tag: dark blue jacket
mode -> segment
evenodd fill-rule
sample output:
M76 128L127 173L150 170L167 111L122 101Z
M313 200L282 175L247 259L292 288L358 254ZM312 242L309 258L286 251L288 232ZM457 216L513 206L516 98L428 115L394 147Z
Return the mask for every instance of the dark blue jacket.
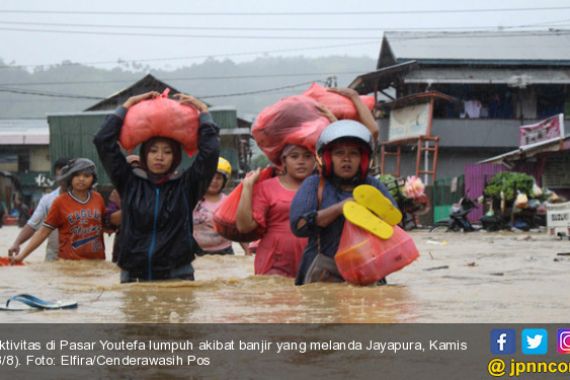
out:
M333 257L337 252L345 220L344 216L340 216L329 225L323 228L318 227L315 222L318 209L326 209L331 206L352 197L352 191L343 191L326 179L325 182L321 206L318 208L317 193L320 179L319 175L312 175L304 180L301 186L297 191L291 205L290 212L290 226L293 233L299 237L309 237L309 241L307 246L304 251L298 274L295 283L301 286L307 270L314 259L317 255L317 238L320 237L320 252L329 257ZM397 207L396 203L386 187L373 177L368 176L363 183L371 185L377 188ZM306 223L301 229L297 228L298 223L301 219L305 219Z
M133 169L127 162L117 142L119 137L125 112L125 108L120 108L113 114L108 116L94 140L100 160L121 198L122 216L118 246L119 253L118 265L135 277L154 279L167 278L171 270L190 263L198 246L193 237L192 212L197 202L203 197L216 171L219 154L219 130L209 113L201 113L200 118L198 153L191 167L179 175L172 175L168 181L158 185L149 180L145 171L141 169Z

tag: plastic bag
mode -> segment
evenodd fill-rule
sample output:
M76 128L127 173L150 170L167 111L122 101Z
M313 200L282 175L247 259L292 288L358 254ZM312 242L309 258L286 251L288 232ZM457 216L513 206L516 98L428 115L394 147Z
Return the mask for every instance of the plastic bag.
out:
M167 97L170 89L166 89L158 98L142 101L129 108L120 135L120 144L128 151L132 151L136 146L153 137L159 136L170 138L181 143L183 148L190 157L197 151L199 120L199 114L197 110L188 105L183 105L178 102Z
M3 266L11 266L10 259L9 257L0 257L0 267ZM24 265L24 263L22 262L18 262L13 265L20 266Z
M313 83L310 88L303 93L303 95L310 97L326 107L339 119L346 119L359 120L358 113L352 101L346 97L326 90L326 89L316 83ZM370 111L374 108L375 101L373 96L360 96L361 100Z
M535 197L541 197L543 194L543 192L541 188L535 183L533 185L532 191L532 195Z
M527 208L528 204L528 198L526 194L524 193L520 193L520 191L517 195L517 196L514 203L514 207L521 209L526 208Z
M281 152L286 145L290 144L303 146L313 152L315 152L316 141L321 133L330 123L329 119L322 115L317 109L318 103L314 100L308 97L302 96L295 96L287 97L272 105L263 109L257 117L252 128L252 134L257 143L260 148L271 161L279 167L281 164Z
M347 282L358 285L368 285L374 283L388 275L408 265L418 257L419 253L411 236L398 226L394 226L394 233L390 239L382 240L345 220L338 251L335 256L335 260L340 273Z
M259 227L255 230L247 233L243 233L239 232L236 225L237 215L237 211L242 193L243 187L241 182L224 200L214 214L213 220L215 229L220 235L229 240L239 242L250 242L260 239L265 232L263 228ZM274 168L269 167L262 170L258 180L253 187L253 196L255 196L256 188L261 182L274 176Z

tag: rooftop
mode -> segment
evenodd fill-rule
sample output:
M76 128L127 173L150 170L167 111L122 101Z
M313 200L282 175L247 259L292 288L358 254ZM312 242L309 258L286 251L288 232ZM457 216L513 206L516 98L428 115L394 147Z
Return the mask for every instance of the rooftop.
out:
M388 32L384 34L377 67L381 68L405 61L414 60L421 64L451 64L482 63L504 65L570 65L570 30L544 30L542 31L511 31L483 32L479 31L457 32Z

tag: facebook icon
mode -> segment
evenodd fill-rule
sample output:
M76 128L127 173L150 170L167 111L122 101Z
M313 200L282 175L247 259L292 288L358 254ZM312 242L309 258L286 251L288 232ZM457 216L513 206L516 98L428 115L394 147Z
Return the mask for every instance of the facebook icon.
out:
M516 350L516 334L514 329L492 329L490 336L490 349L492 354L514 354Z

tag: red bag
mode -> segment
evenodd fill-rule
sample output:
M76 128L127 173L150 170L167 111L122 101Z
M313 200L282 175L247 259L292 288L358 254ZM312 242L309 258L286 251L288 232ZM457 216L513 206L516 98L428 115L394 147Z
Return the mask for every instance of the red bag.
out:
M305 91L303 95L310 97L326 107L339 119L346 119L359 120L358 113L352 101L344 96L328 91L317 83L313 83L309 89ZM367 108L371 110L374 108L375 102L374 96L360 96L361 101L365 104Z
M10 258L8 257L0 257L0 266L10 266ZM24 265L24 263L23 262L19 262L13 265L20 266Z
M281 153L284 147L290 144L303 146L314 153L316 142L320 134L330 123L329 119L322 115L317 109L318 103L314 100L308 97L300 95L287 97L272 105L263 109L259 114L256 119L252 129L252 134L259 147L272 162L277 165L281 165Z
M257 240L265 233L265 229L259 227L255 230L248 233L243 233L239 232L236 226L237 215L237 211L242 193L243 186L241 182L224 200L214 214L213 220L215 229L220 235L229 240L239 242L249 242ZM256 188L261 182L274 176L274 168L269 167L262 170L258 180L253 187L253 196L255 196Z
M153 137L159 136L170 138L181 143L183 148L190 157L197 151L199 120L199 114L197 110L188 105L183 105L176 101L168 98L169 89L165 89L161 96L154 99L142 101L129 108L120 135L120 144L128 151L132 151L136 146Z
M376 282L389 274L399 270L408 265L418 257L419 253L411 236L397 226L394 226L394 234L389 240L383 240L356 226L349 222L345 221L338 250L335 256L335 261L339 271L345 280L355 285L368 285Z

